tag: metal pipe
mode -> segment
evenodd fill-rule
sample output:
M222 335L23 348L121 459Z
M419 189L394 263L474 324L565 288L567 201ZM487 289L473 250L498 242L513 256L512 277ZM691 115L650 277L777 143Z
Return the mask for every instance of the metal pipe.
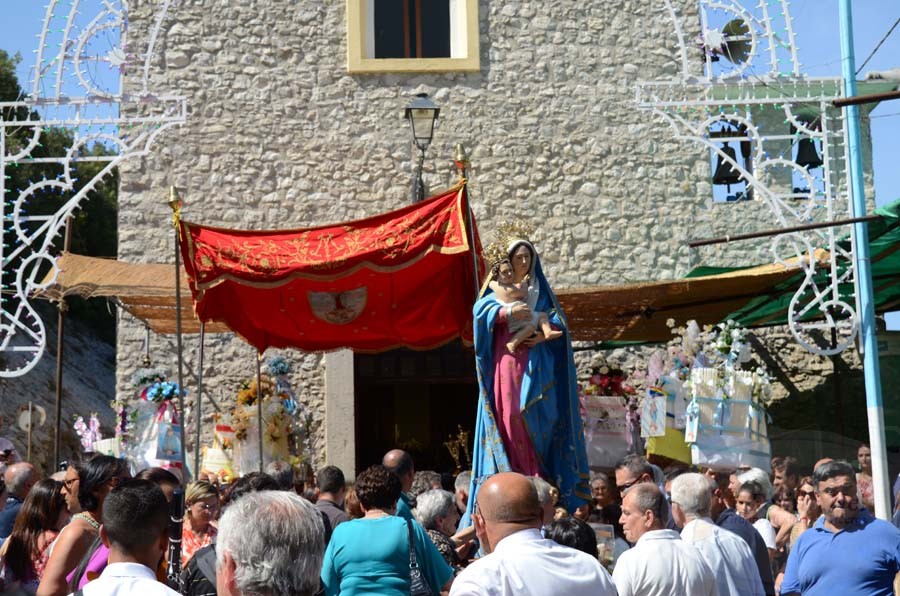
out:
M874 297L867 227L861 221L853 225L856 249L856 272L857 290L860 301L861 331L861 340L864 346L864 373L866 392L868 421L873 473L873 482L876 516L886 520L890 519L890 495L885 440L883 408L874 307ZM859 108L851 102L846 108L845 117L849 155L849 183L851 194L851 216L856 217L865 216L866 210L860 139ZM840 0L839 6L844 94L847 99L856 97L855 64L851 0Z
M205 323L201 321L200 326L200 334L199 359L197 391L195 410L195 415L196 425L195 431L194 462L195 477L198 477L201 470L200 449L202 402L203 376L205 336Z
M900 90L896 90L887 92L860 96L849 96L835 99L831 102L834 107L845 107L878 102L887 100L900 99Z
M695 248L710 245L750 239L768 237L801 231L832 227L851 224L865 223L871 221L881 220L881 216L877 215L872 215L832 221L798 225L790 227L743 234L729 235L723 237L693 241L688 243L689 248Z
M262 400L261 377L261 365L262 353L258 352L256 364L257 390L257 413L258 441L259 463L259 472L263 474L264 470L263 431L263 419Z
M55 409L54 460L50 473L55 472L60 461L61 443L61 419L64 342L64 329L65 313L68 308L64 292L60 298L58 310L56 382L55 393ZM64 241L64 252L69 250L71 239L72 217L68 216Z

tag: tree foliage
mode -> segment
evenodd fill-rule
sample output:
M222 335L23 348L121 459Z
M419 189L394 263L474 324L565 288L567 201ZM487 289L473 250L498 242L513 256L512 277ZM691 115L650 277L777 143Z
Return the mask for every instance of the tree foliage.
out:
M115 257L117 253L117 206L118 172L114 169L95 185L82 201L73 218L70 243L70 252L91 256ZM26 215L49 215L54 213L92 180L107 165L103 161L75 162L73 167L74 189L61 192L57 190L43 190L33 194L26 206ZM7 167L5 186L5 211L8 216L13 203L21 191L40 181L59 179L63 173L61 165L50 163L24 163ZM113 342L115 338L115 318L104 300L90 300L70 299L70 313L91 327L106 341ZM38 119L38 114L23 107L4 109L2 115L5 121L23 122L22 126L7 129L7 153L26 146L36 131L26 121ZM29 155L33 158L60 157L74 144L74 131L61 128L48 128L40 132L40 144ZM0 102L22 101L26 96L18 81L15 70L20 58L0 50ZM96 143L81 150L80 155L100 156L113 154L106 146ZM14 280L12 275L17 263L12 262L3 266L2 283L8 287ZM4 221L4 242L12 247L18 241L8 222ZM64 236L60 235L53 240L54 249L60 253L64 247Z

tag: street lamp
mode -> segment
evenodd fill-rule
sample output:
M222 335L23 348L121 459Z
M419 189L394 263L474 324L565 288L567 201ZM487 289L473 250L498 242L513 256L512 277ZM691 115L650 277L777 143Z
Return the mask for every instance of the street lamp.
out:
M422 178L422 171L426 150L433 138L434 124L438 117L440 109L433 103L426 93L419 93L408 105L405 110L405 117L410 123L413 136L413 143L420 153L413 180L411 196L411 201L415 203L421 201L425 198L425 187Z

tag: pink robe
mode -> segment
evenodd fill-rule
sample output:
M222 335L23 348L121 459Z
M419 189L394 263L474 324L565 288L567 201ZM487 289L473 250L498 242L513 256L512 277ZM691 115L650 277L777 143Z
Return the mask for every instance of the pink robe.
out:
M493 337L493 349L495 369L494 380L495 411L498 430L505 447L509 461L513 471L529 476L540 476L540 466L527 428L520 410L522 381L528 360L528 348L523 345L512 355L508 350L506 344L511 340L513 335L509 330L505 308L501 308L495 321Z

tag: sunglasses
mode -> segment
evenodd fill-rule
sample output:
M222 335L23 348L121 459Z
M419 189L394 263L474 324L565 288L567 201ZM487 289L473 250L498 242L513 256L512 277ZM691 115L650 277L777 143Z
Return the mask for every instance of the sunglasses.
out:
M815 491L807 491L799 490L797 493L798 498L802 496L809 497L811 498L815 496Z
M617 487L621 493L622 492L626 491L636 484L640 481L640 478L639 478L625 484L617 485Z

